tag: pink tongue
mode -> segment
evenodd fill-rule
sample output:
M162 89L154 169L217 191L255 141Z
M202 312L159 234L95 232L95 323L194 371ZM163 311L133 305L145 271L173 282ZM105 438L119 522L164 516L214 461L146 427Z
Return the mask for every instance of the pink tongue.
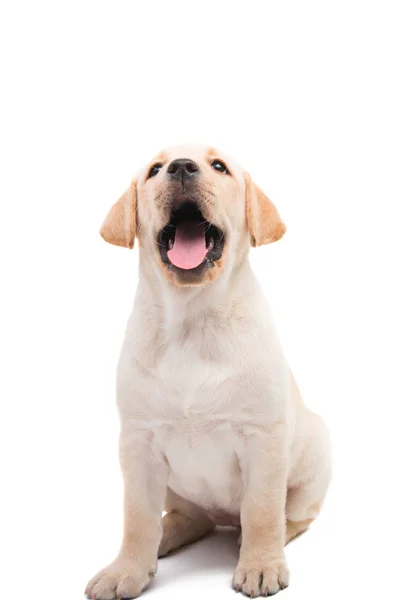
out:
M202 263L207 252L205 238L205 224L192 221L188 221L180 224L176 226L176 233L173 248L168 251L168 257L172 264L177 267L186 270L195 268Z

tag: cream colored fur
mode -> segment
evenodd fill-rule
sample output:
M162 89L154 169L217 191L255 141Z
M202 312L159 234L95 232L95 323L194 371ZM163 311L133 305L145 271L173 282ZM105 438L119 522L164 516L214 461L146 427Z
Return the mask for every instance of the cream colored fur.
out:
M198 286L183 285L170 276L159 258L156 236L167 221L167 203L162 201L166 175L164 167L156 177L146 180L148 169L143 170L113 210L117 222L109 215L101 234L110 242L132 247L134 231L140 242L140 278L133 311L129 320L117 373L117 403L121 419L120 458L125 485L124 536L118 557L89 582L86 592L89 597L104 600L135 597L147 586L157 567L157 557L202 537L217 524L230 524L242 527L240 556L233 580L234 588L252 596L272 594L288 585L289 578L283 545L304 530L319 513L330 479L330 451L327 431L321 419L305 407L282 352L266 301L248 263L249 245L275 241L286 230L274 206L259 189L244 172L235 162L211 149L195 146L171 147L153 160L167 165L173 158L188 157L198 162L208 194L204 215L225 232L226 246L220 266ZM209 164L215 156L225 161L231 173L230 177L214 171ZM258 207L246 204L259 201ZM169 513L162 519L163 509Z

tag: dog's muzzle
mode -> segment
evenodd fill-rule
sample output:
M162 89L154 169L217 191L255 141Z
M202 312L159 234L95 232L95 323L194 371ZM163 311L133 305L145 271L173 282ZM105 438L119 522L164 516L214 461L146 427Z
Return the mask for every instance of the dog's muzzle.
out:
M204 264L210 267L214 265L214 261L218 260L222 255L224 243L224 235L222 231L205 219L197 203L190 200L186 200L176 206L172 212L170 220L166 226L160 231L158 239L162 261L172 268L186 270L193 270Z

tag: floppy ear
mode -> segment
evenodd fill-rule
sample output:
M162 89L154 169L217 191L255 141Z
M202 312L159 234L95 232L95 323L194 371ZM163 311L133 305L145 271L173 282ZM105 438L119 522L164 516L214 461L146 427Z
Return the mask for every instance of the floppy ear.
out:
M260 189L257 185L253 183L249 174L245 172L244 176L246 187L246 209L248 228L250 236L251 245L254 247L279 240L284 234L286 230L286 226L281 219L277 209L271 201Z
M136 182L132 181L130 186L111 208L100 230L100 233L104 240L112 244L124 247L133 248L136 232L137 193L136 188Z

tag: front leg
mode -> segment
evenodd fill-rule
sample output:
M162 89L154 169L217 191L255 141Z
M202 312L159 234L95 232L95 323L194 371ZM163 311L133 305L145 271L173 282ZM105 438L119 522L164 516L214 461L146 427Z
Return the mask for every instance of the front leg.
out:
M272 595L288 586L289 576L284 554L285 532L285 509L287 485L287 459L285 426L281 424L275 426L268 431L257 431L249 435L240 461L245 488L241 509L242 540L239 560L233 579L233 586L236 591L241 591L251 597Z
M89 598L97 600L112 600L116 598L136 598L147 586L157 569L157 553L162 531L161 516L165 498L168 476L168 468L165 462L152 454L149 443L150 431L135 431L129 427L123 427L120 437L120 461L124 482L124 534L119 554L113 562L98 573L87 585L86 594Z

